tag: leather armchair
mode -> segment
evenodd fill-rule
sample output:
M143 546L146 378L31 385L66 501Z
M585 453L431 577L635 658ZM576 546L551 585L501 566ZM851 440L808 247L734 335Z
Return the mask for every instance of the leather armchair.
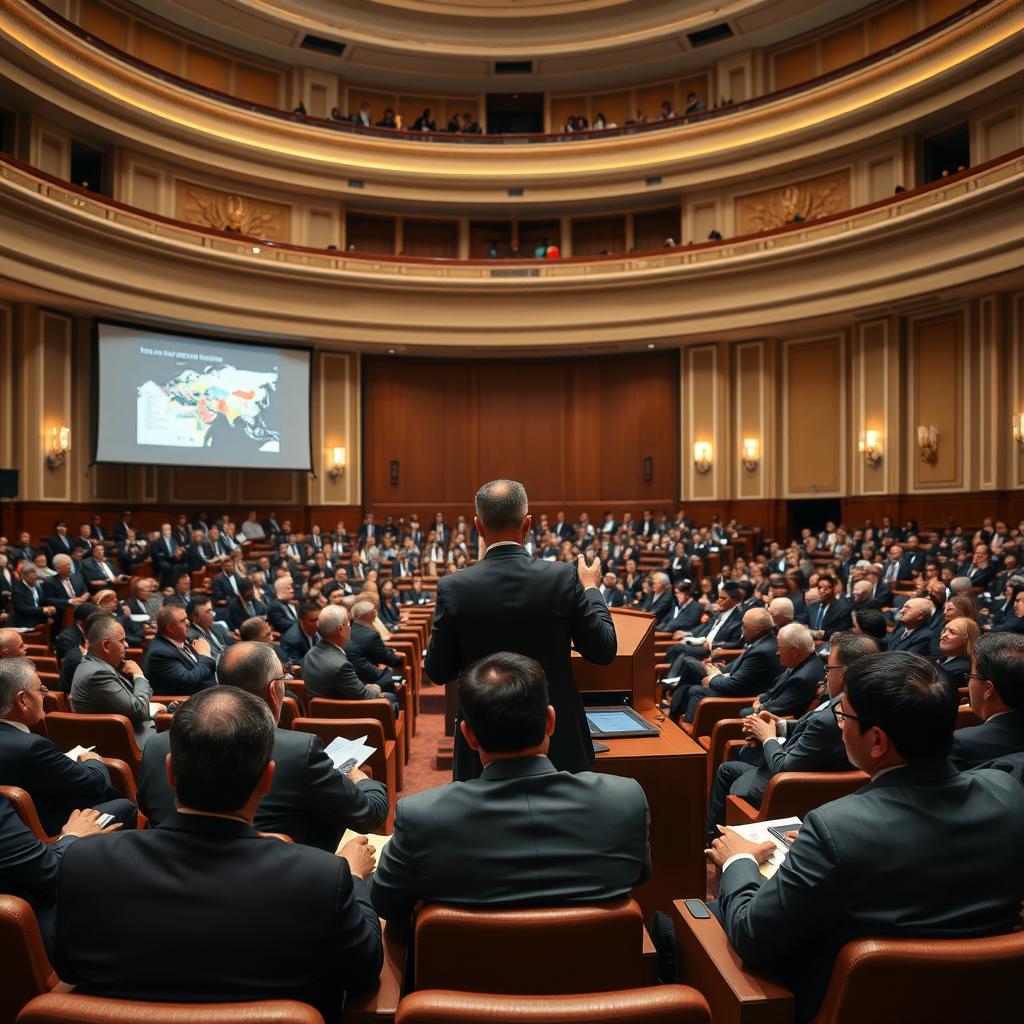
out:
M551 1024L588 1024L595 1021L604 1024L710 1024L711 1019L706 999L692 987L671 985L586 995L537 996L484 995L434 989L413 993L400 1003L395 1019L396 1024Z
M692 724L681 723L681 728L696 740L705 736L710 737L714 724L720 720L736 718L742 709L752 706L755 697L705 697L699 702Z
M854 792L869 781L869 776L861 771L843 772L780 772L770 779L759 810L741 798L730 794L726 799L726 824L731 825L793 817L802 817L812 810L826 803Z
M577 906L486 909L433 905L424 907L416 917L414 941L414 988L419 990L443 988L492 993L546 995L619 990L643 985L643 917L638 903L626 898L604 903Z
M56 837L49 837L44 830L37 813L34 802L30 794L19 786L0 786L0 796L5 797L21 821L33 834L40 841L46 843L53 841Z
M390 698L380 697L367 700L343 700L323 698L313 698L310 702L310 718L375 718L380 724L386 740L396 744L396 784L399 791L404 785L404 764L408 762L408 748L406 728L407 720L405 713L400 709L396 719ZM405 686L400 686L399 691L405 691Z
M272 1000L257 1002L211 1004L155 1003L88 996L75 993L52 993L35 997L17 1017L18 1024L124 1024L129 1021L133 1024L324 1024L321 1014L307 1004L291 1000Z
M120 759L126 763L137 781L141 757L141 752L137 744L131 722L124 715L110 714L58 713L46 714L45 721L48 736L60 749L67 750L79 745L95 747L96 751L103 756Z
M49 992L58 982L46 954L34 912L26 901L11 895L0 895L0 960L3 964L4 981L0 988L0 1021L12 1023L24 1005L37 996Z

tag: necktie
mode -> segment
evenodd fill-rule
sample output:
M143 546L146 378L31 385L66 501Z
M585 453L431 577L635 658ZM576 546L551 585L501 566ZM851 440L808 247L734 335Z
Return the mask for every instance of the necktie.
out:
M65 589L69 597L74 597L74 590L72 585L70 579L64 579L63 581Z
M167 538L167 546L172 557L176 553L176 542L173 534Z
M33 601L35 606L39 607L39 594L37 588L34 586L30 588L33 597Z
M195 653L187 643L183 645L183 651L190 661L197 664L198 659Z
M114 576L107 563L105 561L100 563L102 569L104 574L108 580L113 580Z
M817 613L815 629L821 629L824 616L826 610L824 605L819 604L818 615Z

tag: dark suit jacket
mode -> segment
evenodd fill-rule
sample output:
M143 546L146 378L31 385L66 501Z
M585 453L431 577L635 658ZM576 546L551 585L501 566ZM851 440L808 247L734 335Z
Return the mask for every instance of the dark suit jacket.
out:
M743 610L737 606L732 609L728 618L718 631L713 642L713 648L721 647L726 648L738 648L743 646L742 627ZM710 617L707 621L693 630L693 635L697 637L708 637L722 613L717 615Z
M1001 772L958 773L949 761L896 768L851 795L809 812L783 864L771 879L763 880L754 861L744 858L731 865L721 878L720 909L732 945L751 968L778 970L796 996L796 1021L808 1021L820 1006L838 950L852 938L880 936L963 938L1010 932L1019 924L1020 899L1024 888L1024 788ZM929 856L924 871L921 851L941 851L941 856Z
M972 565L964 574L970 579L973 587L980 588L983 592L989 590L997 574L998 567L991 559L985 567L976 567Z
M657 598L653 599L646 610L655 616L657 629L662 630L666 629L668 622L675 616L676 606L671 590L664 590Z
M376 679L365 680L359 675L355 666L347 655L347 649L343 650L333 644L320 642L306 653L303 660L303 678L308 698L316 697L343 700L356 700L371 699L379 695L367 689L365 683L374 683Z
M63 578L58 575L49 578L42 583L42 592L45 604L50 604L62 609L68 606L70 598L65 587ZM88 593L88 587L80 574L72 572L69 578L75 597Z
M593 746L583 708L571 673L570 642L587 661L607 665L616 657L617 641L611 615L597 588L583 590L575 565L531 559L520 546L493 547L481 562L439 581L430 642L425 659L425 671L435 683L452 683L464 668L487 654L509 650L535 658L543 666L548 680L550 700L558 716L550 747L550 759L559 770L584 771L594 760ZM456 730L455 779L475 778L480 772L479 760Z
M63 661L71 651L84 645L85 639L77 624L73 624L66 629L61 631L54 640L53 645L58 662Z
M370 887L374 908L387 919L406 917L417 902L477 905L591 903L625 896L650 874L649 811L644 793L636 781L597 773L558 773L547 758L531 757L488 764L480 778L408 796L398 803L393 836L381 856Z
M931 633L926 623L912 632L904 638L905 628L898 621L895 628L887 637L885 651L899 651L917 654L927 658L931 641Z
M48 561L52 565L53 556L57 554L67 554L70 556L73 545L73 539L67 535L62 541L60 536L56 534L46 540L46 544L48 551Z
M759 639L745 648L743 652L728 666L728 671L715 676L709 680L708 687L713 696L755 696L768 690L782 669L778 656L778 644L775 635L768 635Z
M307 637L297 621L287 629L280 637L279 644L280 655L286 666L292 664L302 664L307 653L315 644L314 638L318 641L315 633L313 637Z
M291 615L283 602L273 599L267 604L266 616L272 628L277 632L283 634L298 622L298 611L296 606L292 606L295 610L295 616Z
M162 635L153 636L147 651L142 671L150 683L156 696L193 694L216 683L215 675L216 663L212 657L196 653L195 662Z
M971 658L965 657L956 657L944 664L942 658L936 659L938 670L949 679L952 685L958 689L968 686L967 676L971 671Z
M993 717L978 725L955 730L951 760L961 770L969 769L1004 756L1024 752L1024 710L1016 710Z
M297 843L333 852L347 827L360 832L373 832L385 822L389 808L387 788L384 782L368 779L355 783L338 773L318 736L277 728L272 756L276 766L270 790L258 807L255 819L256 830L287 834ZM169 750L169 731L153 736L143 753L138 790L138 802L152 825L158 825L172 817L175 807L175 797L166 777L165 760Z
M81 565L81 573L85 581L89 584L96 582L100 582L105 584L114 582L119 574L119 570L116 565L107 560L106 564L113 576L114 580L109 579L104 573L100 567L100 563L94 559L89 557L83 559Z
M48 604L42 592L42 586L37 580L36 587L36 592L38 596L38 605L33 598L32 589L21 580L17 580L14 584L11 591L12 611L11 625L15 627L26 627L31 628L48 621L48 617L42 608Z
M350 641L344 651L360 679L365 683L376 682L382 678L387 678L392 674L392 670L402 669L404 659L394 650L386 645L378 632L374 629L359 622L352 622ZM377 666L382 664L387 667L382 669Z
M665 631L672 632L679 630L686 632L691 632L699 626L701 617L703 613L700 603L694 599L681 608L677 606L675 614L665 627Z
M122 795L111 785L107 769L101 762L92 760L81 763L69 759L51 740L33 733L26 733L5 722L0 722L0 777L4 784L23 788L32 796L42 826L49 836L57 835L73 810L93 806L97 803L118 798Z
M802 663L792 670L785 670L776 679L766 693L760 695L759 699L762 709L781 717L794 714L802 714L813 699L817 688L824 678L824 665L816 653L812 652Z
M247 611L239 596L232 596L229 600L227 608L227 620L231 630L237 630L245 620L251 617L265 615L266 609L264 605L253 597L251 601L252 612Z
M847 631L852 629L852 604L843 598L838 597L832 600L824 612L820 626L817 626L819 606L813 606L808 611L809 626L813 629L819 628L824 631L824 639L828 640L835 631Z
M238 578L236 574L226 572L222 572L213 578L211 586L211 593L215 604L222 605L226 605L232 598L236 596L236 591L230 582L233 576L237 582Z
M619 607L624 605L626 600L625 593L617 587L613 587L609 589L606 588L602 596L608 607Z
M312 1004L330 1021L340 1021L343 989L373 987L383 964L379 922L370 905L365 882L352 876L345 860L318 850L259 837L253 828L242 821L174 813L159 829L122 833L75 845L64 856L59 879L55 965L61 977L85 993L131 999L210 1002L239 1000L294 999ZM138 928L139 907L147 907L160 921L159 927ZM99 919L108 926L103 943L82 940ZM265 956L269 936L273 936L274 956Z
M130 679L122 675L112 667L94 656L87 654L80 662L75 670L70 695L72 710L77 713L121 714L128 718L134 726L137 741L141 747L155 730L149 711L152 688L144 675Z

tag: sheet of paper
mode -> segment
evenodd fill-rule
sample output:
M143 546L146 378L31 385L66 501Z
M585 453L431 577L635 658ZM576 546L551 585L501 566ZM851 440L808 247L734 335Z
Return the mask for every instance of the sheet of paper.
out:
M376 748L367 745L368 736L366 735L354 740L343 737L337 737L325 748L327 755L331 758L336 769L350 759L355 758L357 767L361 767L366 761L371 756L376 752Z
M771 878L781 865L788 853L788 845L768 831L771 826L783 831L800 830L801 819L796 817L751 823L744 825L729 826L740 836L758 844L768 842L773 843L776 848L767 861L760 865L760 872L764 878Z
M132 622L150 622L151 616L147 614L133 614L129 616Z
M149 707L149 713L151 718L155 716L159 712L166 710L166 705L154 702L150 702Z
M82 753L91 752L96 748L93 746L87 747L80 745L78 745L66 752L66 756L73 761L77 762L79 757Z
M378 862L384 847L391 839L390 835L371 834L367 833L365 837L369 840L369 845L375 849ZM340 851L347 843L363 834L347 829L343 835L340 841L336 852Z

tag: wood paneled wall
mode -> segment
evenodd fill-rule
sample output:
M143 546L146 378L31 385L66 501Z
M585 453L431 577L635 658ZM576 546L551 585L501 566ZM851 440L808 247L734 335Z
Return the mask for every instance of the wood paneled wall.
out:
M672 506L678 493L677 408L677 354L671 351L622 357L590 357L586 359L448 360L368 358L364 359L364 502L368 508L384 512L468 510L479 483L501 476L522 480L537 508L568 500L592 504L590 511L619 503ZM644 459L651 458L651 480L644 480ZM397 462L397 481L391 469Z

